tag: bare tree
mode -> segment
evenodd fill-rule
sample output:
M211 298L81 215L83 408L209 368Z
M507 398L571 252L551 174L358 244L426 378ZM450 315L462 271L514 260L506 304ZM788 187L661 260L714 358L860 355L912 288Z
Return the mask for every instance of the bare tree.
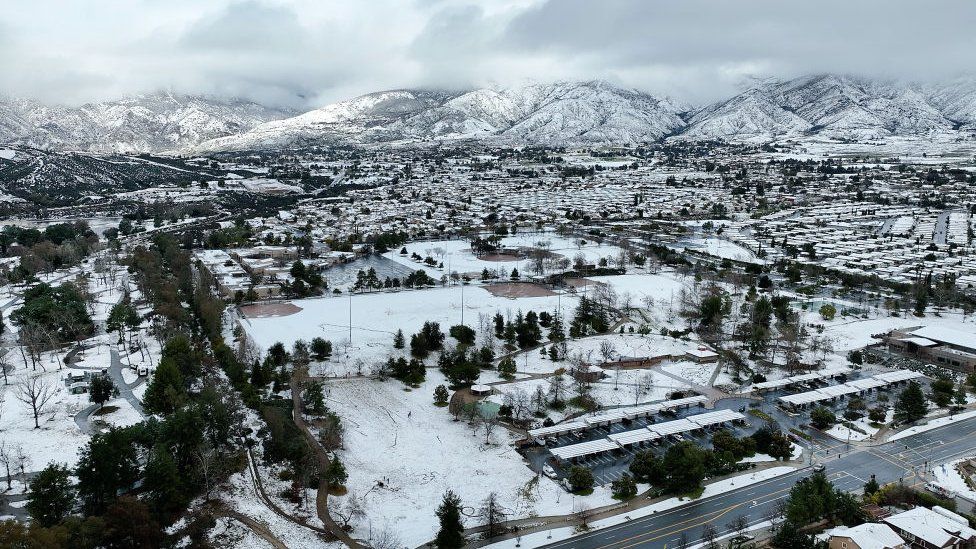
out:
M654 377L651 372L644 372L637 378L633 387L635 399L635 405L639 402L641 398L651 391L653 387Z
M0 371L2 371L3 378L5 386L9 384L8 373L8 369L10 369L11 365L7 357L9 350L8 348L0 348Z
M734 534L737 536L741 536L745 531L748 526L748 522L746 516L741 514L725 525L729 534Z
M18 444L13 451L13 465L15 470L21 475L22 479L26 480L26 471L32 461L31 457L25 453L23 445Z
M702 536L701 538L707 548L712 549L717 547L717 531L711 523L705 523L702 528Z
M490 438L492 434L495 430L498 425L497 418L493 416L489 417L484 415L482 418L481 425L484 431L485 435L485 443L486 445L490 444Z
M0 441L0 463L5 469L7 488L8 491L12 489L12 484L11 467L14 462L14 457L15 453L12 447L8 445L6 441Z
M394 530L386 526L370 539L368 546L372 549L400 549L404 546Z
M193 457L197 471L203 481L204 495L205 501L210 501L212 492L219 480L220 476L220 467L221 463L218 457L216 450L208 443L204 443L193 452Z
M39 428L39 417L48 411L53 402L54 398L60 393L60 388L46 382L39 376L33 376L27 375L21 382L18 387L15 396L18 400L31 408L35 424L35 428Z
M505 394L504 403L511 408L513 420L517 422L523 421L529 417L531 413L530 407L531 401L529 394L524 388L516 386L514 389Z
M589 529L589 520L593 514L590 508L586 505L581 503L574 511L573 515L579 523L579 527L581 530L585 530Z
M615 346L612 341L607 339L603 339L600 344L599 349L600 354L604 361L605 362L609 362L612 357L616 354L616 350Z
M485 527L484 534L484 539L490 539L505 532L505 528L500 524L504 521L505 513L499 501L497 492L493 491L482 501L478 514Z
M345 531L351 529L353 524L366 516L366 513L362 499L354 493L350 493L341 503L337 502L335 498L330 498L329 503L329 509L332 515L338 518L341 526Z

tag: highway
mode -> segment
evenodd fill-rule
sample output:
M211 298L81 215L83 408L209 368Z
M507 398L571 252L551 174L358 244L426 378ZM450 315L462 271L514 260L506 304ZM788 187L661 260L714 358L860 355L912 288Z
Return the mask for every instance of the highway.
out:
M778 509L796 482L811 473L811 467L806 467L795 472L741 488L723 494L617 525L597 530L545 546L552 548L620 549L639 548L676 548L701 541L704 525L709 524L721 535L727 532L726 525L743 516L749 525L760 523L778 514ZM879 484L902 481L909 484L924 483L923 468L927 460L930 468L956 458L976 453L976 417L899 440L868 448L853 448L848 454L844 443L837 444L829 452L824 463L828 477L838 489L856 492L874 473Z

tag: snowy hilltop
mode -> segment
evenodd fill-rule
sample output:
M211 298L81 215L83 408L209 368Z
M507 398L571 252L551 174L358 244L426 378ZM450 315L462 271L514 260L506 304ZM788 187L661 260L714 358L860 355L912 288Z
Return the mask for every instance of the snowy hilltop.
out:
M0 143L58 150L69 150L112 153L153 152L181 149L215 138L244 132L261 123L294 114L291 110L269 107L242 100L183 95L161 92L129 97L114 101L85 104L77 107L50 105L27 99L0 98Z
M426 140L487 139L497 143L526 144L561 143L612 143L654 141L684 126L677 107L671 101L634 90L624 89L599 81L533 84L504 88L486 88L460 92L397 90L373 93L329 105L293 118L263 124L241 135L217 139L200 145L200 150L228 150L255 149L339 141L370 142L409 140Z

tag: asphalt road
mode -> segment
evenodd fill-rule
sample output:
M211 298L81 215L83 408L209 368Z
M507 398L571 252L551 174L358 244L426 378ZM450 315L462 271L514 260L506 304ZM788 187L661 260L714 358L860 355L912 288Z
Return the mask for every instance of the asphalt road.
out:
M705 524L711 524L721 536L728 531L726 525L742 516L751 525L765 521L774 515L794 484L811 473L808 467L792 473L724 493L720 495L617 525L598 530L545 546L553 548L594 548L609 549L681 547L683 543L692 544L700 542ZM835 486L846 491L860 490L873 473L880 484L902 481L911 484L927 482L924 469L926 460L933 467L955 458L976 453L976 417L872 448L855 448L847 454L847 444L839 443L828 449L824 462L828 476Z

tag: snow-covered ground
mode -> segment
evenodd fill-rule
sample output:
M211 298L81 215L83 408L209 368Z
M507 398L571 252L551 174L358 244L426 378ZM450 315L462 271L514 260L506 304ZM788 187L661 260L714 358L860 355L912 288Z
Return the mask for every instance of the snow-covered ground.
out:
M690 239L687 243L687 248L700 251L713 256L735 260L744 261L761 262L752 251L726 239L711 237Z
M290 347L298 339L309 341L315 337L322 337L334 343L334 363L344 362L353 374L359 369L356 362L363 361L367 373L377 361L384 361L392 350L392 339L397 329L402 329L406 336L419 331L425 321L439 322L442 330L446 333L449 327L461 322L461 285L441 288L337 297L329 297L291 301L302 311L281 317L247 318L241 322L249 337L263 350L279 341ZM558 296L524 297L517 300L495 296L480 286L472 285L464 288L464 321L469 326L477 328L479 314L513 316L519 311L556 311ZM562 310L571 310L575 305L575 298L562 296ZM352 311L352 347L347 351L343 342L349 342L350 304Z
M968 457L952 461L933 468L933 473L936 479L936 483L972 501L976 501L976 490L967 484L957 467L961 463L973 458Z
M401 255L399 248L384 254L385 257L414 269L422 269L428 272L432 277L439 278L441 274L451 272L479 274L486 268L490 271L502 270L507 274L515 267L523 276L530 275L530 261L526 259L516 259L500 261L489 261L474 256L471 251L469 240L443 240L441 241L415 242L406 244L407 255ZM616 258L621 250L616 246L600 244L590 241L583 245L579 245L577 240L549 233L543 234L518 234L501 239L501 246L509 248L514 247L537 247L538 242L546 242L548 251L572 261L580 253L588 263L597 264L601 258ZM420 262L412 260L410 256L415 253L424 258L429 256L445 265L443 270L430 267Z
M489 492L496 491L504 507L512 510L512 518L571 513L574 500L595 507L614 503L608 487L598 487L591 496L573 498L549 478L536 476L526 465L522 457L510 444L516 437L500 426L492 433L490 444L486 445L484 429L474 429L464 420L456 422L447 410L433 406L433 389L446 382L438 371L428 370L428 379L419 389L406 390L402 384L393 380L382 382L361 379L337 380L328 385L327 404L341 416L345 430L344 449L338 452L350 476L346 484L350 493L363 499L367 514L396 524L403 543L412 547L433 539L438 527L434 512L446 490L451 489L459 494L467 508L476 508ZM367 524L359 524L353 534L365 538Z
M0 442L12 449L22 448L24 453L29 457L29 463L25 469L30 472L42 469L50 462L64 463L72 466L77 462L79 450L87 444L89 436L80 430L74 420L75 414L89 406L88 395L70 395L66 389L63 380L66 370L58 370L56 364L46 363L47 371L24 369L21 361L14 362L17 368L10 376L10 385L0 385L0 399L2 406L0 417ZM17 397L22 382L28 377L36 380L54 394L44 412L39 417L39 428L34 429L34 420L31 407ZM42 360L50 361L46 355Z
M946 425L974 417L976 417L976 410L968 412L931 420L925 424L908 428L893 435L887 440L891 441L897 440L919 433L924 432Z

